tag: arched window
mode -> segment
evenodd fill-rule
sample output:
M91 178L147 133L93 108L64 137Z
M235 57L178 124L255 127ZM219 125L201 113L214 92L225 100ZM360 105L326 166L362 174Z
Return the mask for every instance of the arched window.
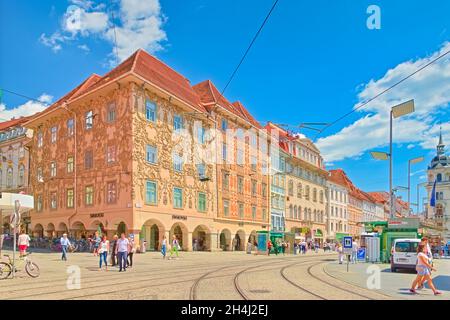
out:
M6 186L7 188L11 188L13 184L13 170L11 167L7 169L7 173Z
M24 183L25 167L24 166L22 163L19 167L19 168L18 185L23 187Z
M0 168L0 190L2 187L2 171Z
M319 199L320 203L323 203L324 201L324 194L322 190L320 190L319 195ZM342 199L341 200L342 202Z
M308 220L308 212L306 206L304 209L304 220Z
M301 206L298 206L298 219L301 220L302 212L302 210Z
M444 208L442 204L437 204L436 206L436 210L435 217L438 218L442 218L444 213Z
M318 211L314 210L314 221L317 221L317 212Z
M297 207L295 204L294 209L294 219L297 219Z
M443 174L439 173L437 175L437 182L441 182L442 180L442 175Z
M313 188L313 201L316 202L317 202L317 189L315 188Z
M302 188L302 184L300 183L298 183L297 188L297 196L298 198L302 198L302 191L303 193Z
M312 221L312 210L310 209L308 209L308 220L311 221Z
M290 218L293 218L293 208L292 203L289 207L289 210Z
M305 196L306 200L309 200L310 192L310 188L307 184L305 191Z

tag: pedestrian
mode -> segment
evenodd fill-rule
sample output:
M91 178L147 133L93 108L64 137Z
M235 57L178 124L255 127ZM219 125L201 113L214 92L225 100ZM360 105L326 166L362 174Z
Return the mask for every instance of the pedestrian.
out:
M315 249L315 253L318 253L319 251L320 246L318 242L316 242L314 247Z
M130 237L128 237L129 244L128 248L127 265L128 267L132 267L133 265L133 257L136 250L133 239Z
M434 294L435 295L439 295L442 293L436 289L432 281L431 276L431 271L437 271L429 262L429 258L427 252L426 245L422 244L419 244L418 249L418 255L416 267L417 275L416 279L413 281L410 291L411 293L416 294L416 286L427 281Z
M272 243L270 239L269 239L267 243L268 252L268 256L270 256L271 251L272 247Z
M119 272L126 271L127 263L127 257L129 246L129 240L126 238L125 233L121 233L121 238L117 240L116 253L118 259L119 267Z
M252 252L252 243L250 239L249 240L247 244L247 254L251 254Z
M98 256L98 252L100 243L102 241L99 235L99 233L100 232L96 231L92 239L93 247L93 252L94 256Z
M284 240L281 244L281 248L283 256L285 255L286 249L286 243Z
M108 270L107 265L107 255L110 248L110 244L105 235L103 235L102 239L99 245L98 251L99 257L99 271L103 270L102 269L102 260L104 263L106 272Z
M61 260L66 261L67 261L67 251L69 246L71 246L71 244L68 238L66 233L65 232L61 238L60 237L60 242L62 250L62 255Z
M111 266L116 266L117 264L117 260L116 262L117 257L116 250L117 246L118 236L116 233L113 237L113 239L111 249Z
M420 244L422 244L425 248L425 254L427 255L428 259L428 263L432 266L434 265L433 261L433 257L431 249L429 243L428 238L424 237L421 240ZM422 282L421 280L418 284L418 289L423 289L425 280L425 278L422 278ZM430 273L431 275L431 272Z
M357 253L359 248L358 244L355 239L355 241L352 242L352 247L351 262L354 264L358 263L357 262Z
M166 257L167 249L167 239L165 235L164 235L162 240L161 253L163 255L163 259L167 258Z
M28 234L26 234L24 230L21 230L21 232L18 238L19 253L19 257L24 257L26 254L27 248L28 248L30 244L30 240L31 240Z
M176 252L177 259L179 256L179 252L180 246L177 238L176 235L173 235L171 251L170 252L170 258L172 258L174 252L175 254Z
M339 264L342 264L343 263L343 259L344 257L342 245L339 242L337 245L338 258Z

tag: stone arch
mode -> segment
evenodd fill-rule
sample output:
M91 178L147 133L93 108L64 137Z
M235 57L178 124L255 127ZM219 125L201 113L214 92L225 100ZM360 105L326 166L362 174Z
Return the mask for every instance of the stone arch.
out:
M49 223L47 226L45 232L46 230L46 235L48 238L52 238L56 237L56 231L55 227L53 223Z
M168 239L168 243L172 246L172 241L174 234L178 240L179 244L183 250L188 250L188 228L184 224L180 222L177 222L172 225L169 234L170 239Z
M223 229L220 233L220 248L224 251L229 251L232 249L231 246L231 231L228 229Z
M241 229L237 231L233 239L232 248L235 251L243 251L245 248L245 231Z
M146 250L152 251L156 251L160 250L162 242L163 237L165 234L165 228L163 224L159 220L155 219L147 219L142 226L140 236L139 238L146 242ZM170 243L170 239L167 239L167 243Z
M257 234L256 230L252 230L248 238L248 242L249 242L253 244L257 242Z
M35 225L33 229L33 237L42 238L44 237L44 229L42 225L38 223L38 224Z
M64 233L68 233L69 231L67 226L66 223L62 222L60 223L59 223L57 228L56 231L58 237L61 237Z
M70 234L73 238L77 239L86 238L87 232L85 226L82 222L78 221L75 221L70 228Z
M198 251L207 251L211 250L211 233L209 229L209 228L204 225L198 225L194 230L192 234L193 248L193 250Z

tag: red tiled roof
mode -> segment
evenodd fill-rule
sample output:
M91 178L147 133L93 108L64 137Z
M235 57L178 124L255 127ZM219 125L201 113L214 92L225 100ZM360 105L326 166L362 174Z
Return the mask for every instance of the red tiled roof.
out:
M258 128L262 128L261 124L257 121L256 120L248 111L242 104L241 102L237 101L235 102L232 103L232 104L236 109L242 113L242 114L247 120L249 122L253 125Z
M214 103L219 105L228 111L243 119L248 121L239 110L220 93L213 83L209 80L206 80L197 84L192 87L194 91L198 94L202 103L206 105L205 107L210 111L214 108Z
M386 204L388 204L389 200L389 193L387 192L381 191L383 192L368 192L369 195L372 196L377 203Z
M32 116L28 116L26 117L22 117L5 121L0 123L0 131L6 130L7 129L21 124L29 120Z

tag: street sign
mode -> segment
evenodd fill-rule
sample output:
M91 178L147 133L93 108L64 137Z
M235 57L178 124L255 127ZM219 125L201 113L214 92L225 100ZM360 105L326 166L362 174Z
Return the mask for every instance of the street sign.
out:
M345 236L343 239L343 248L344 254L349 255L353 254L352 253L352 248L353 240L351 236Z

